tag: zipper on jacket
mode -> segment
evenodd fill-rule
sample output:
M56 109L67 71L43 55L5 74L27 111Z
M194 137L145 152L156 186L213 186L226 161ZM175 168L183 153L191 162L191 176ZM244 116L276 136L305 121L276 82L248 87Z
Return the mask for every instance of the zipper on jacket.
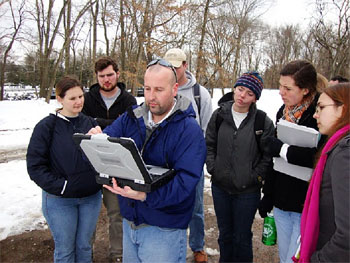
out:
M148 142L149 142L156 130L160 130L160 126L155 127L157 128L152 129L152 130L149 136L147 137L149 138L146 137L146 139L142 147L141 152L141 156L143 156L143 153L146 146ZM146 127L146 135L147 135L147 125Z
M155 131L160 130L163 128L161 127L163 126L159 125L153 129L152 128L152 132L151 132L149 137L147 138L146 139L144 144L141 150L141 155L142 155L146 145L152 137ZM175 115L177 115L178 112L180 112L180 110L177 110L174 112L166 119L163 121L167 121L169 123ZM146 125L146 130L147 130L147 126ZM147 135L147 131L146 132L146 137Z
M103 105L106 110L106 119L110 119L109 114L109 109L111 109L116 103L117 105L117 102L121 100L120 98L122 94L121 92L119 95L113 103L109 108L108 110L104 102L103 101ZM117 119L120 115L120 114L116 117ZM117 87L121 90L118 86Z

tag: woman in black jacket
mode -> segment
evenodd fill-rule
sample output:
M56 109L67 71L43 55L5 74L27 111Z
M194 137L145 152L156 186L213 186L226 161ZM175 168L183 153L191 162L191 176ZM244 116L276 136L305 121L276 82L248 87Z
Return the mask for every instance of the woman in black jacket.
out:
M272 121L267 117L265 113L257 109L256 102L260 97L263 87L263 80L257 72L246 72L236 82L234 86L234 94L230 101L221 104L219 109L214 112L210 120L206 131L207 157L206 163L208 172L212 175L212 192L219 233L218 241L220 249L220 257L219 262L252 262L253 258L251 229L260 199L260 192L262 184L271 162L271 158L267 154L262 147L262 141L274 134L274 126ZM261 127L257 128L256 123L261 123ZM258 133L262 137L257 137Z
M73 140L72 135L77 132L86 133L98 124L95 120L80 113L84 103L83 88L78 81L70 77L65 77L56 84L56 99L62 104L62 108L57 110L56 114L51 114L40 121L35 127L27 150L27 168L29 176L37 185L43 189L42 196L42 211L51 231L55 243L54 262L91 262L92 258L91 239L96 226L101 206L101 186L96 183L95 177L96 173Z
M266 217L267 213L271 211L274 205L274 215L276 223L280 261L281 263L292 262L292 257L295 253L298 247L297 240L300 234L300 220L307 189L308 187L308 182L284 173L273 170L267 177L263 190L264 196L259 205L259 212L262 217ZM279 88L284 105L279 109L276 119L276 123L281 119L300 125L309 127L317 130L317 124L313 116L315 109L318 96L316 89L317 81L317 74L313 65L307 61L301 60L297 60L289 63L283 67L280 73ZM266 148L272 157L281 157L289 163L305 167L313 168L314 159L317 149L285 144L275 137L269 137L266 141Z

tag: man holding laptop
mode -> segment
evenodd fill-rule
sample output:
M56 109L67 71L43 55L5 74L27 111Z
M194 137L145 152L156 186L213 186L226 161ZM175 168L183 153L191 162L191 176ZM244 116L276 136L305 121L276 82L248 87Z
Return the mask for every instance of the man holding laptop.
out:
M203 134L195 119L195 113L189 100L176 94L178 86L175 70L166 60L158 59L149 63L144 78L144 89L145 103L128 111L106 128L103 132L112 137L129 137L134 140L146 164L158 166L176 170L176 175L170 182L154 191L147 193L133 190L128 185L123 188L118 186L115 179L113 179L113 187L105 185L103 186L114 193L118 194L121 212L123 218L123 262L186 262L187 241L186 230L191 219L195 197L195 188L201 176L206 156L206 147ZM93 127L88 134L96 134L102 131Z

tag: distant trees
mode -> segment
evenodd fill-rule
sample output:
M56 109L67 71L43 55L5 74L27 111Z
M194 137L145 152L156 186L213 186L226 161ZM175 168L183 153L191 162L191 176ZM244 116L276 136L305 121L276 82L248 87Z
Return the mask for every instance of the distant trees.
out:
M317 0L315 21L312 25L310 33L319 47L319 55L315 60L319 69L327 76L341 75L345 75L349 77L350 71L350 0L344 0L342 1L334 0L330 3ZM325 16L328 12L336 18L334 23L327 21Z
M0 70L0 101L4 99L4 94L5 72L8 58L12 49L14 42L20 39L19 34L25 20L24 0L22 0L19 5L14 7L11 1L4 1L0 2L0 6L1 6L7 3L9 7L8 12L10 13L10 17L8 19L8 27L4 27L0 34L1 53L2 53L1 59ZM2 21L6 19L4 13L1 14Z
M75 74L87 87L95 81L94 62L100 55L109 55L116 59L120 68L122 79L134 93L142 83L146 64L153 58L163 56L167 49L177 47L184 49L188 55L189 67L200 83L210 89L217 88L231 88L237 77L243 72L249 70L257 70L263 75L266 88L276 88L281 67L292 59L307 59L314 63L319 72L329 78L335 74L339 74L350 77L350 19L349 0L334 0L330 2L319 0L315 1L313 18L304 30L300 26L286 25L274 29L260 20L260 16L266 9L268 0L177 0L83 0L79 2L70 0L36 0L26 2L22 0L0 1L0 16L5 23L0 24L0 86L9 79L29 85L40 87L39 96L48 100L57 78L65 74ZM19 58L19 52L12 49L15 44L21 44L26 53ZM327 19L332 14L332 20ZM16 68L17 72L11 72Z
M233 88L233 84L242 71L248 70L259 70L260 66L252 61L259 57L259 47L258 43L262 41L260 34L263 30L259 25L260 21L258 20L259 16L262 11L261 6L265 1L259 0L230 0L224 1L214 9L210 15L211 19L208 23L207 30L207 39L208 45L206 46L207 62L206 83L211 88L219 87L223 89L229 87Z
M82 6L78 6L74 18L71 13L72 9L72 2L69 0L62 1L62 5L56 9L54 0L44 1L46 0L35 0L35 7L31 14L33 20L36 24L37 42L39 53L40 97L46 97L46 101L49 101L54 84L56 80L57 71L65 55L66 66L69 66L70 57L70 52L71 37L79 21L82 17L89 9L92 3L88 2ZM58 39L61 35L61 47L56 47ZM57 16L55 16L55 10L59 11ZM64 24L62 30L62 22Z
M277 28L267 29L265 36L266 36L264 45L263 49L263 53L265 56L264 61L266 68L264 76L265 86L267 88L278 88L279 72L284 65L290 61L296 59L301 58L302 40L302 36L299 27L290 25L282 26ZM304 56L305 60L307 58Z
M317 0L315 6L315 11L307 29L302 30L297 26L287 26L275 29L269 29L268 40L265 44L264 53L268 57L265 61L266 69L264 75L265 82L272 87L276 86L279 71L286 62L296 59L305 59L311 61L316 67L318 71L329 79L338 74L350 77L350 4L349 0L334 0L330 1ZM329 17L334 18L329 21Z

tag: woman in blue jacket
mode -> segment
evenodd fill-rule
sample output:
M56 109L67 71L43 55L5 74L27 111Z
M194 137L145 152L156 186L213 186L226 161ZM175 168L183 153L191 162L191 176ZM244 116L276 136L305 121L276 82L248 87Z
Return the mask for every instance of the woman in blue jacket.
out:
M83 89L79 81L70 77L65 77L56 84L56 97L58 102L62 104L62 108L58 109L56 114L51 114L40 121L35 127L27 150L27 169L30 177L42 190L42 211L51 231L55 243L54 262L91 262L92 256L91 239L96 226L101 206L101 188L95 181L95 171L74 142L72 136L75 132L85 133L97 125L96 121L86 116L81 113L84 102Z

